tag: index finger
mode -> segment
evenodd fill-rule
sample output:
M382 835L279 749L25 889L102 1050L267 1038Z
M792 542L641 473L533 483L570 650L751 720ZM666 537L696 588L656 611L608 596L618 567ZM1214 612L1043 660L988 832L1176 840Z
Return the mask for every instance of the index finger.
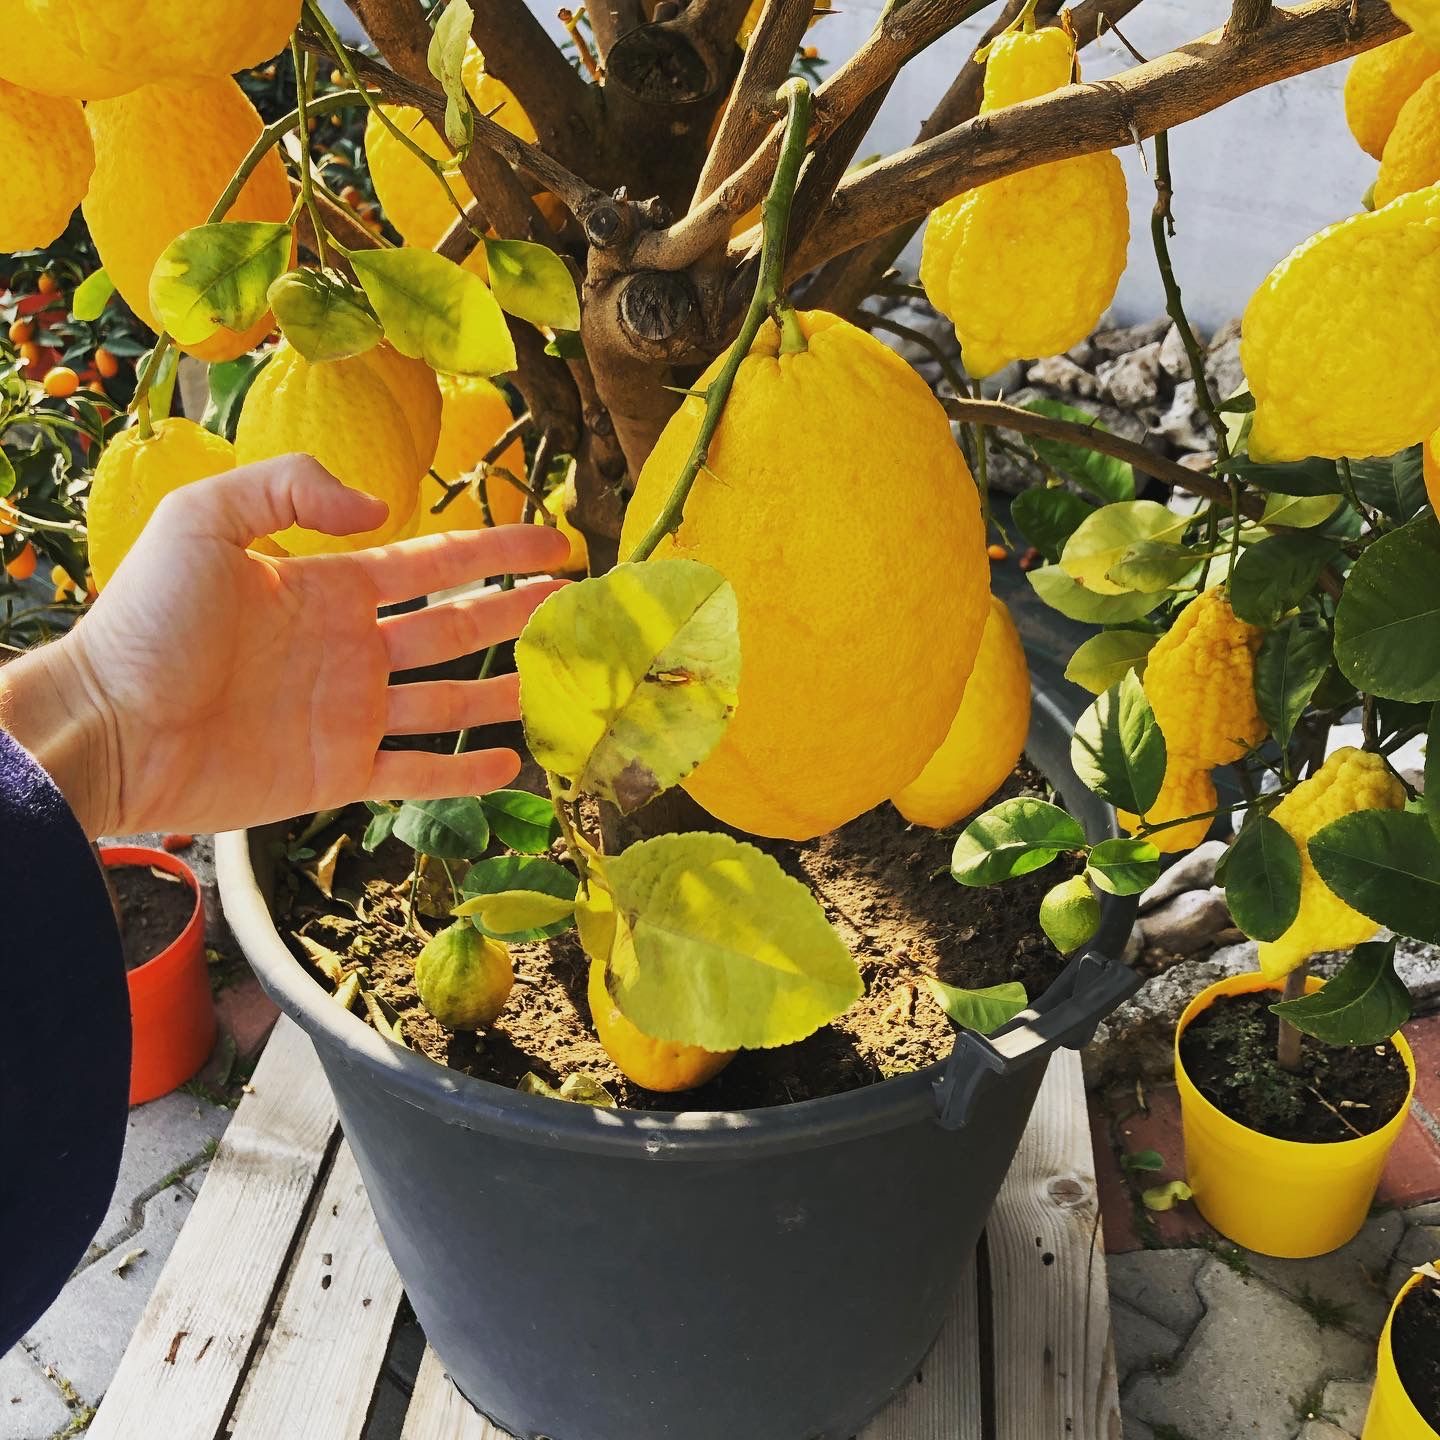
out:
M391 604L502 574L528 574L550 570L566 562L570 542L554 528L536 524L516 524L499 527L419 537L352 553L343 558L363 567L375 588L379 604Z

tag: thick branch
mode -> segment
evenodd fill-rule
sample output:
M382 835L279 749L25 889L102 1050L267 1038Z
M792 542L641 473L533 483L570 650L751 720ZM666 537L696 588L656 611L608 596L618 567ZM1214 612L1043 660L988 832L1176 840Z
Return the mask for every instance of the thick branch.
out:
M1236 39L1216 31L1110 80L1075 86L978 118L869 167L841 183L828 210L792 264L792 274L800 274L901 222L920 218L951 196L1018 171L1080 154L1117 149L1206 114L1241 95L1351 56L1406 33L1384 0L1315 0L1305 6L1278 11L1264 30ZM721 189L735 187L735 204L760 185L747 169Z
M718 49L734 45L742 22L752 0L690 0L687 17L694 33Z
M1264 27L1271 17L1272 9L1271 0L1233 0L1231 13L1226 26L1227 35L1237 38Z
M349 6L378 52L395 71L414 83L429 83L427 55L431 31L421 0L346 0Z
M532 123L542 146L557 159L572 167L581 163L596 145L597 91L580 77L524 0L483 0L475 5L471 33L485 60L487 72L503 82L514 94Z
M586 9L600 59L603 63L616 39L644 22L645 17L639 0L587 0Z
M1227 485L1209 474L1189 469L1121 436L1094 426L1058 419L996 401L961 398L942 402L949 417L962 423L988 425L1077 445L1126 461L1136 469L1181 490L1228 507L1231 499ZM1256 497L1247 496L1241 507L1247 515L1259 515L1264 507Z

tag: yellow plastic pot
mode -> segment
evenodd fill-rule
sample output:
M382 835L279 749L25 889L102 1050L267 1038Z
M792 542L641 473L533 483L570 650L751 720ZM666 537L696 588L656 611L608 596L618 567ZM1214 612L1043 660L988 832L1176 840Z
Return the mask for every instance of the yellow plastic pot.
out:
M1199 1212L1216 1230L1243 1247L1279 1258L1309 1258L1331 1252L1351 1240L1363 1225L1390 1150L1408 1114L1417 1076L1412 1052L1401 1034L1390 1037L1408 1067L1409 1083L1405 1104L1383 1128L1360 1138L1332 1142L1299 1142L1274 1138L1255 1131L1226 1115L1198 1092L1181 1063L1179 1040L1192 1020L1221 997L1282 988L1255 972L1225 979L1201 992L1184 1011L1176 1029L1175 1066L1183 1122L1187 1177ZM1309 993L1324 983L1310 976Z
M1379 1340L1377 1373L1362 1440L1440 1440L1436 1432L1420 1414L1405 1389L1396 1371L1391 1343L1393 1319L1400 1303L1422 1278L1415 1274L1401 1290L1392 1307Z

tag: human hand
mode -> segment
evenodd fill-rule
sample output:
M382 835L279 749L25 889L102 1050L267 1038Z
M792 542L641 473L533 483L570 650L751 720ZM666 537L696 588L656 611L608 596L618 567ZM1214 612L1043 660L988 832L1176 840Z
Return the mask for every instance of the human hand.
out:
M569 544L553 528L532 525L434 535L358 552L271 559L246 550L254 539L297 523L335 536L365 532L383 521L383 503L342 485L310 457L291 455L199 481L168 495L106 589L69 635L0 669L0 722L47 767L90 836L150 829L206 831L240 828L365 799L419 799L483 793L514 779L520 760L511 749L474 750L458 756L380 750L382 736L457 731L519 717L517 677L389 685L391 672L436 664L516 636L535 607L565 582L547 581L380 619L376 608L490 575L534 572L565 563Z

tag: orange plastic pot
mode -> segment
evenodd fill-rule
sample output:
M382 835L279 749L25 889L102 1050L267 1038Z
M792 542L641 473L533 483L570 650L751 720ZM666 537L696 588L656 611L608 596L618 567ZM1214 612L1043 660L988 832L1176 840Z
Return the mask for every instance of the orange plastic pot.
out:
M1313 1143L1278 1139L1253 1130L1222 1112L1199 1092L1184 1069L1178 1042L1191 1021L1221 997L1282 988L1256 972L1224 979L1201 992L1184 1011L1176 1028L1175 1068L1183 1122L1187 1178L1200 1214L1219 1232L1246 1249L1281 1258L1311 1258L1340 1248L1359 1232L1369 1211L1387 1156L1407 1117L1417 1078L1412 1052L1401 1034L1390 1037L1406 1065L1410 1081L1404 1106L1380 1130L1351 1140ZM1319 989L1323 982L1310 976L1307 991Z
M1420 1276L1415 1274L1402 1288L1393 1305L1380 1336L1376 1380L1361 1440L1440 1440L1440 1436L1421 1415L1407 1393L1396 1370L1391 1341L1393 1321L1400 1304L1419 1282Z
M198 882L189 867L172 853L143 847L115 846L100 851L107 869L138 865L164 870L182 879L194 895L194 909L182 933L159 954L127 973L133 1038L129 1103L134 1106L168 1093L194 1076L208 1059L216 1039L216 1020L204 948L204 913Z

